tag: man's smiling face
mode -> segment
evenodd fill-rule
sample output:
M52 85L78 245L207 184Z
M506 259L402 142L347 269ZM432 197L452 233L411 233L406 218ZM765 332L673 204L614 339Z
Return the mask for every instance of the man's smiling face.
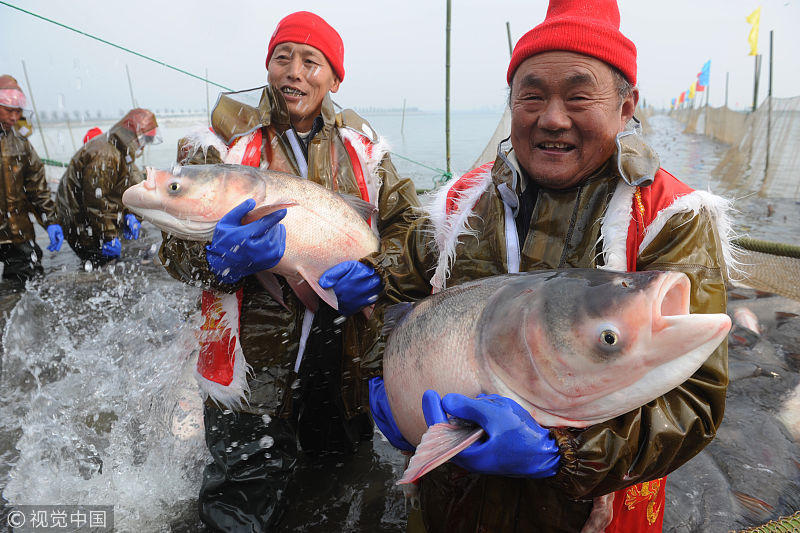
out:
M512 116L511 139L517 159L534 182L547 188L562 189L577 185L601 166L615 152L615 138L632 116L638 99L638 92L635 88L630 95L621 99L611 67L597 59L573 52L554 51L534 55L520 64L513 76L510 103Z
M319 115L325 95L329 92L337 92L340 82L323 53L314 47L299 43L287 42L278 44L271 55L268 65L268 83L282 94L286 101L292 124L298 132L305 132L311 129L314 119Z

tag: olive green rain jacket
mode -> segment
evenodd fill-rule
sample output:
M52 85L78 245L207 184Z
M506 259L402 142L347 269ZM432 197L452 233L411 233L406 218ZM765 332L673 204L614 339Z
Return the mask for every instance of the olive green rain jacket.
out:
M585 429L551 428L562 457L558 473L552 478L540 480L471 474L449 462L425 475L419 484L423 516L428 532L529 532L580 531L592 508L592 498L622 489L640 482L660 478L689 460L713 439L723 417L727 382L727 342L723 343L688 381L661 397L629 413ZM603 266L601 223L620 177L614 156L580 185L566 190L540 189L520 256L520 271L563 268L591 268ZM691 278L691 313L724 313L726 309L723 244L710 214L704 207L695 217L690 211L673 215L651 243L638 256L637 270L671 270L683 272ZM503 157L498 157L492 170L491 183L477 201L467 224L473 233L460 237L446 286L450 287L484 277L507 273L504 209L497 187L512 186L512 172ZM421 216L406 226L406 252L399 262L389 264L373 261L388 286L379 307L402 301L416 300L431 294L430 280L438 259L429 237L433 228L430 218Z
M0 128L0 177L2 184L0 191L0 243L19 243L35 240L35 231L28 213L33 212L41 226L45 228L51 224L56 223L55 208L45 177L45 168L29 141L15 130L6 133Z
M274 300L252 275L235 285L221 284L209 269L205 255L207 243L185 241L166 234L159 255L167 271L176 279L208 289L232 293L243 287L240 328L240 341L245 358L254 371L248 382L250 389L249 402L242 407L243 411L288 417L291 410L290 386L296 377L293 368L298 352L304 308L284 280L279 277L287 310ZM267 86L253 95L240 94L222 95L212 114L212 127L226 144L261 125L262 136L261 167L301 175L287 137L291 124L283 96ZM326 96L322 109L323 126L312 138L307 149L308 179L340 193L361 197L352 166L339 132L344 127L369 135L372 130L364 120L351 110L335 113L332 101ZM376 313L368 320L359 312L342 323L344 343L341 364L341 394L347 418L368 412L368 379L381 374L381 350L375 349L383 314ZM378 195L378 213L374 215L381 238L380 261L392 264L401 253L403 224L399 234L397 228L404 215L418 205L414 183L399 177L387 152L374 170L381 186ZM212 146L196 150L182 140L179 144L179 162L183 164L211 164L223 162L219 150ZM241 103L249 98L252 105Z
M108 132L92 139L78 150L71 160L67 169L61 180L56 197L58 215L66 239L72 248L99 253L104 243L121 236L125 215L131 213L123 207L121 199L123 192L129 187L142 181L143 177L134 162L139 145L135 134L120 122L110 128Z

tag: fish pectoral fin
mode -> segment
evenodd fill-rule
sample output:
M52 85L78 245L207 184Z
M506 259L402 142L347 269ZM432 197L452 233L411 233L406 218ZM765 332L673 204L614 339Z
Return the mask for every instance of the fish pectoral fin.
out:
M254 221L279 210L284 209L298 205L296 202L284 202L275 204L258 206L247 213L241 222L243 225Z
M358 197L348 194L336 193L366 221L377 211L376 207L372 204Z
M319 307L319 297L313 289L302 276L285 277L291 288L306 309L316 313Z
M424 434L401 479L396 484L412 483L428 472L444 463L481 438L485 433L481 427L458 425L447 422L432 425Z
M338 310L338 300L335 293L332 288L330 289L325 289L320 286L317 279L310 275L302 268L298 268L298 273L305 282L306 285L327 304L334 309ZM311 310L316 312L316 308Z
M255 274L257 279L270 296L286 309L289 310L285 303L280 285L275 274L267 271L262 271Z

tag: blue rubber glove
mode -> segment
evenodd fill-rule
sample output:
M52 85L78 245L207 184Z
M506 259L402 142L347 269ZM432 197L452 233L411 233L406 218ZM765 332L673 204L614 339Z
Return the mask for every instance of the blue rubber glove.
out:
M541 427L524 408L511 399L497 395L480 395L475 399L459 394L447 394L442 400L434 390L427 390L423 396L423 410L426 422L429 426L441 422L446 422L448 413L456 417L473 422L481 426L488 435L485 439L473 444L450 460L469 471L484 474L517 477L544 478L557 474L560 457L558 446L548 430Z
M383 282L374 269L358 261L345 261L330 268L320 277L319 282L320 286L325 289L332 288L336 294L339 306L339 312L345 316L351 316L363 308L375 302L383 287Z
M257 205L253 199L248 199L223 216L216 225L211 244L206 246L206 257L211 270L221 282L231 284L238 282L242 277L275 267L285 252L286 228L278 222L286 216L286 209L279 210L242 226L241 219Z
M112 258L121 256L121 243L119 239L115 237L111 240L104 243L101 250L101 255Z
M50 243L47 247L48 250L54 252L58 252L62 246L64 238L63 233L62 227L58 224L51 224L46 228L50 241Z
M141 224L137 218L132 214L126 214L124 218L123 233L123 238L130 240L134 240L138 239L140 231Z
M395 422L390 409L382 377L375 377L369 380L369 398L370 408L374 422L378 428L394 447L406 451L413 452L415 448L403 437Z

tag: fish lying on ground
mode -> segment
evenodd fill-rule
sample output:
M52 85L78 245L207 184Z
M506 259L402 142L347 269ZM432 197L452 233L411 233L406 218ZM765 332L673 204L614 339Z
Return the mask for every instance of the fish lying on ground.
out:
M749 330L757 335L762 334L759 326L759 321L756 315L748 308L744 306L739 306L733 313L733 320L735 324Z
M288 213L281 222L286 228L286 245L284 255L275 267L257 275L262 284L277 301L284 303L280 287L272 274L283 275L306 308L316 312L319 297L334 308L339 308L332 289L322 289L318 283L320 276L329 268L343 261L357 260L379 249L379 241L365 220L375 211L370 204L358 198L341 195L313 182L286 173L255 169L247 166L218 164L175 167L170 171L148 168L146 180L126 190L122 198L124 205L162 230L183 239L197 241L211 241L216 223L230 210L249 198L256 200L256 206L241 222L246 224L272 212L286 208Z
M491 277L451 288L413 304L401 304L387 310L387 330L391 327L384 356L384 381L391 409L401 433L413 445L419 445L428 429L421 408L422 394L432 388L442 395L455 392L474 397L480 393L505 395L519 403L543 426L585 427L616 417L646 403L685 382L723 341L732 324L727 314L689 314L690 281L683 273L661 272L618 273L594 269L568 269ZM421 443L403 481L412 481L450 458L474 429L454 426L442 432L453 437L435 450Z

